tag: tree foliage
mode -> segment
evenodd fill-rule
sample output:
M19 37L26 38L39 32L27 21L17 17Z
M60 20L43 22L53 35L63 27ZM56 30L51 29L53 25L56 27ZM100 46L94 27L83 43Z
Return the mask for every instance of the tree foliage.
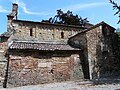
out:
M54 23L59 24L74 25L85 26L85 25L88 21L87 18L83 19L84 18L77 16L79 15L73 15L72 11L69 11L69 10L65 13L60 9L61 10L57 10L57 15L55 15L52 19L52 17L48 19L50 20L42 20L42 22L51 23L52 23L56 24Z
M120 28L118 28L117 27L116 32L120 32Z
M120 6L112 0L108 0L111 1L109 2L113 4L113 10L117 10L115 14L113 15L119 15L118 18L119 16L118 25L120 22Z

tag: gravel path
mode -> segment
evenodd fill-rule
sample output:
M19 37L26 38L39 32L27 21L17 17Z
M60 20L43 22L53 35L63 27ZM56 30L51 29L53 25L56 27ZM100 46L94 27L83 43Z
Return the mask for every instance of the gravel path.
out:
M33 85L20 87L10 88L3 89L2 87L0 90L120 90L120 84L110 84L96 85L91 84L89 81L83 83L82 81L82 83L77 81L78 82L69 81L67 82L55 83L47 84Z

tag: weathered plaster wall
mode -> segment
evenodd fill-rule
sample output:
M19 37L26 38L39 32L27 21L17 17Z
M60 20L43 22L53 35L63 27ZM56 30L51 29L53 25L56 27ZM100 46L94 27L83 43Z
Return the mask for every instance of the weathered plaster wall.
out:
M20 51L12 51L10 57L9 74L8 83L13 85L16 86L30 85L42 83L56 82L70 80L74 80L83 79L83 73L81 64L81 60L80 60L78 52L76 50L73 54L73 50L71 53L71 51L47 52L39 52L33 51L35 52L27 51L22 52ZM76 52L76 55L75 53Z

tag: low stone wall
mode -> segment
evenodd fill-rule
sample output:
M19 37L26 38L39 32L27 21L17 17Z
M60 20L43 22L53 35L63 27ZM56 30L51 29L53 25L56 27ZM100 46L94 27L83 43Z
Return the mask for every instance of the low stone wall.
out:
M31 85L43 83L58 82L62 81L75 80L82 79L84 78L81 63L79 57L79 55L77 51L76 50L76 54L74 51L62 51L51 53L53 52L38 52L28 51L30 52L13 51L10 56L9 71L8 83L13 85L16 86Z

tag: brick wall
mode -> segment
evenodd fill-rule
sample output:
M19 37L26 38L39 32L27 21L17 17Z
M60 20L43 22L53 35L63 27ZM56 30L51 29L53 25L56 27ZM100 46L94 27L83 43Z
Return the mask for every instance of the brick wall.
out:
M58 82L63 81L74 80L83 79L83 73L81 63L81 61L79 57L78 51L63 51L51 52L43 51L45 52L31 51L12 51L10 56L10 60L9 71L8 83L13 85L16 86L30 85L43 83Z

